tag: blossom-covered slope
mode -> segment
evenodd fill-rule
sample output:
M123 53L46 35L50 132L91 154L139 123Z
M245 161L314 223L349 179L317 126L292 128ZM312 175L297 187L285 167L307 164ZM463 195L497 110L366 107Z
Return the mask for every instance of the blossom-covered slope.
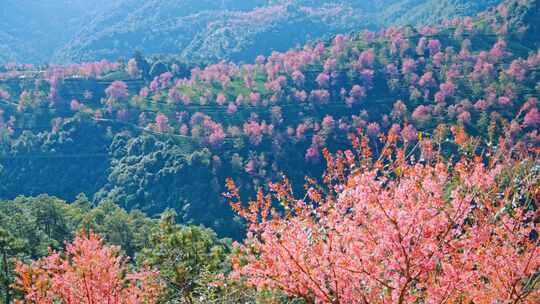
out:
M0 197L10 198L20 194L48 193L72 199L82 190L97 201L113 201L127 208L139 208L154 214L170 207L176 208L184 222L206 223L222 233L233 234L236 227L221 195L225 178L235 176L244 191L251 194L254 188L287 173L299 192L305 175L321 176L323 148L336 149L349 145L348 135L361 129L374 139L384 132L399 134L400 144L413 147L426 137L441 145L448 156L460 149L478 150L491 145L502 133L532 149L539 145L540 54L538 47L536 19L538 0L507 2L474 18L467 17L453 20L441 26L391 28L378 32L361 32L349 35L337 35L326 42L315 42L284 52L259 57L251 64L220 63L190 70L174 61L133 58L125 64L102 62L52 67L42 70L29 66L6 66L0 77L0 99L2 103L1 176ZM471 136L479 139L477 145L462 146ZM374 140L372 150L379 151L383 147Z

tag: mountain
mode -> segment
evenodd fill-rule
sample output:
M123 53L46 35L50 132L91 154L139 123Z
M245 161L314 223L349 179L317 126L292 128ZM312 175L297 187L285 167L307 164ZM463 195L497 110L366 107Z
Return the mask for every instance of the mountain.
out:
M12 64L0 65L0 272L0 302L5 303L114 303L299 303L426 303L445 302L466 303L540 303L539 268L540 97L539 0L509 0L474 17L464 17L445 22L436 21L449 2L403 1L354 2L354 9L346 10L347 1L314 1L222 2L219 10L213 2L182 2L170 15L186 17L183 30L210 35L186 39L187 47L177 56L142 56L139 52L126 60L46 65ZM70 8L82 16L71 20L52 14L42 19L2 28L0 51L6 56L46 54L34 45L36 40L53 50L95 19L107 4L109 13L124 14L95 21L112 27L118 18L128 18L147 3L156 26L169 19L166 11L155 11L161 3L173 8L174 2L111 1L97 5L75 1ZM265 54L311 35L321 35L349 22L355 23L359 14L407 24L412 17L435 23L425 26L398 26L375 32L359 29L263 56L255 56L260 47ZM53 1L20 2L6 2L28 14L27 3L46 11ZM190 60L230 58L234 60L199 65ZM153 48L162 38L159 26L152 41L141 45ZM109 55L129 49L129 40ZM107 45L92 45L97 57ZM14 12L3 16L7 20L21 18ZM452 15L476 5L456 7ZM222 19L210 21L217 11ZM20 44L16 51L6 43ZM200 21L200 28L187 26ZM253 56L249 63L237 62Z
M448 20L455 16L470 16L494 6L501 2L496 0L478 1L445 0L433 1L404 0L403 1L390 0L385 2L384 10L379 15L385 26L396 24L398 25L417 24L437 24L444 20Z
M517 41L532 50L537 49L540 45L540 23L537 21L540 20L540 1L535 0L533 1L525 1L519 2L515 1L509 2L505 6L501 6L496 9L492 9L481 16L478 22L488 23L492 24L494 30L500 33L504 33L511 36L514 41Z
M322 176L324 147L333 151L350 146L349 134L361 129L369 136L373 151L381 151L380 132L394 132L402 144L414 154L419 139L429 138L448 154L483 148L477 144L464 147L462 140L476 138L490 140L504 133L533 147L540 145L540 102L540 60L536 21L538 0L515 0L489 10L474 18L460 18L448 25L413 28L406 26L375 33L360 32L336 36L324 42L314 42L244 64L225 61L188 70L173 59L132 58L127 65L103 62L80 65L52 66L37 71L25 66L5 66L0 71L0 199L12 199L19 195L38 195L44 192L70 201L83 191L94 203L113 202L126 209L140 209L153 216L168 208L177 210L181 223L200 223L213 228L223 235L238 236L239 226L222 196L225 178L233 177L246 196L253 195L258 187L279 179L286 173L295 189L301 194L305 176ZM283 14L303 14L305 8L289 5ZM262 9L243 7L235 14L243 16ZM319 6L308 13L329 8ZM453 134L459 135L460 142L453 141Z
M388 25L421 24L436 22L450 17L474 14L490 6L497 4L499 0L466 1L462 0L378 0L374 1L360 0L265 0L245 1L237 0L205 1L185 0L116 0L112 1L56 0L5 0L0 5L0 62L14 61L27 63L58 62L76 62L106 59L114 60L131 56L137 49L146 54L175 54L188 61L218 61L224 59L239 61L249 61L259 54L267 55L274 51L284 51L291 47L313 40L341 33L365 29L376 30Z
M76 33L81 26L88 22L88 18L98 9L106 9L108 1L100 0L93 1L79 0L3 0L0 4L0 62L14 61L28 63L33 63L45 61L52 56L54 51L67 43Z

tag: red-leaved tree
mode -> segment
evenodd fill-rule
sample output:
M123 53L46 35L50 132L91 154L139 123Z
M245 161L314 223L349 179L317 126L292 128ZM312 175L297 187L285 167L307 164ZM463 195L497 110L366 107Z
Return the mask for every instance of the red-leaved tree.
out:
M24 299L21 303L50 304L54 303L75 304L95 304L100 303L123 304L149 304L156 303L161 289L156 273L147 271L128 273L125 259L119 254L119 248L114 246L105 246L101 238L91 232L88 236L82 234L76 237L73 243L68 244L65 253L55 253L34 262L30 265L19 263L16 267L18 278L14 286L24 293Z
M289 295L305 299L309 303L540 303L540 248L537 240L540 227L539 213L535 210L540 196L538 160L522 155L514 160L503 143L489 159L465 157L456 162L449 162L438 156L430 141L422 140L423 162L415 162L406 157L405 150L396 148L397 133L384 139L387 143L378 160L372 159L367 138L353 137L354 151L340 152L334 155L324 151L328 166L323 186L318 186L312 181L306 185L307 195L302 199L295 198L287 181L271 185L272 192L266 195L261 192L246 208L241 203L238 190L230 180L228 184L232 208L248 222L248 235L233 262L233 277L259 289L281 290Z

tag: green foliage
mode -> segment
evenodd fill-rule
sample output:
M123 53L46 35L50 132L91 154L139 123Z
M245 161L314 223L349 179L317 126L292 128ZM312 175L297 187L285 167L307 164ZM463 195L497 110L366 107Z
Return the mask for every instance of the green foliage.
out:
M12 201L0 202L0 251L1 257L0 264L2 272L0 290L6 302L15 294L9 287L13 280L12 272L14 259L27 260L38 258L47 254L50 249L61 249L64 241L71 238L78 222L77 218L68 217L70 207L64 202L58 199L43 195L35 198L20 197Z
M72 208L63 201L46 195L43 195L35 198L19 197L12 201L8 201L0 202L0 224L2 228L10 233L13 237L23 240L23 244L22 251L26 254L28 258L35 258L46 254L50 248L55 249L61 249L64 241L71 238L73 232L78 225L78 221L76 217L68 217L68 211Z
M112 202L106 201L101 204L97 207L90 210L83 215L79 227L87 231L93 231L104 237L105 241L111 244L119 245L126 254L132 257L143 248L150 244L150 232L155 225L155 221L149 218L142 212L135 210L129 213Z
M59 199L45 195L34 197L20 197L11 201L0 201L0 299L7 303L19 295L9 287L14 282L13 269L15 259L27 262L48 255L51 250L63 250L65 241L71 241L78 231L92 231L102 236L107 244L121 246L121 250L133 258L131 262L157 270L168 287L163 296L162 303L206 303L210 300L222 303L252 303L257 295L253 290L246 289L224 279L220 274L227 273L230 269L228 257L231 251L232 242L228 239L219 239L214 231L200 226L180 226L175 221L176 213L171 210L164 212L159 221L150 218L139 211L127 212L111 202L105 202L93 208L85 195L81 193L73 203L69 204Z
M158 214L168 208L173 208L177 210L180 222L184 224L202 224L215 229L222 235L226 235L239 237L240 227L231 224L223 219L231 216L231 212L221 195L219 180L223 180L227 177L225 173L216 176L212 163L212 155L208 149L194 150L192 143L161 138L151 135L144 135L137 137L131 137L126 134L118 134L113 140L111 147L112 160L107 182L104 186L96 195L96 201L112 201L127 209L139 209L151 214Z
M137 258L139 264L158 269L168 287L166 293L162 296L165 302L179 301L183 303L192 303L208 294L212 289L210 282L215 276L228 270L227 256L231 246L230 241L219 240L213 230L194 226L186 227L180 226L175 223L176 212L170 210L163 213L158 227L151 234L149 246L143 250Z
M100 126L90 121L80 121L76 118L64 122L60 130L51 130L50 116L40 117L38 112L30 122L28 129L19 134L15 134L0 141L0 192L0 199L12 199L19 195L38 195L42 193L59 196L72 201L78 193L84 192L90 195L96 192L104 181L106 170L109 165L107 149L109 144L105 126ZM75 154L79 156L66 158L62 156Z
M154 62L149 72L151 78L157 77L166 72L168 72L168 69L166 64L160 61Z
M8 231L0 227L0 292L2 292L1 297L3 298L5 303L10 303L13 296L13 293L10 287L13 282L13 279L11 274L13 270L12 257L15 256L23 250L23 240L16 238Z
M78 231L93 231L103 236L107 243L121 246L126 253L133 256L149 244L150 231L156 226L157 222L149 218L139 211L127 212L114 204L106 202L94 208L84 195L79 195L74 203L70 204L62 200L45 195L35 197L19 197L11 201L0 201L0 293L4 299L12 297L14 292L7 288L13 281L12 270L14 259L28 261L42 257L48 254L50 250L60 250L64 248L64 242L72 239Z

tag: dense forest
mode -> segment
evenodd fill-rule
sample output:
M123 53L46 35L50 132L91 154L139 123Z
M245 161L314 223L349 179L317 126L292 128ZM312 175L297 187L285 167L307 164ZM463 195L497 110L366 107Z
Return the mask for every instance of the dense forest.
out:
M0 67L0 207L0 291L5 302L36 303L534 303L540 302L540 248L538 244L540 189L540 23L540 0L478 1L375 1L372 7L361 1L196 1L119 1L102 3L73 2L71 9L93 14L80 19L46 18L51 27L72 24L73 32L62 33L66 47L50 46L49 53L27 56L29 64L7 63ZM46 58L84 62L65 64L30 64ZM0 46L18 52L18 41ZM5 37L21 38L14 27Z
M99 62L76 65L40 67L15 65L5 66L0 85L3 89L1 167L0 198L13 199L20 195L37 195L45 193L71 201L82 192L95 204L109 199L129 210L139 209L151 215L158 214L168 208L175 208L183 224L200 223L213 228L223 235L239 237L243 228L231 221L233 216L222 195L225 178L234 177L248 193L287 173L296 189L302 190L305 175L317 177L323 173L322 148L342 149L348 145L348 133L363 127L373 136L397 127L414 142L418 131L432 135L438 124L448 126L461 122L465 130L473 135L494 138L504 133L503 120L519 128L516 137L535 144L538 136L534 116L538 85L536 53L530 51L538 48L538 29L533 26L520 30L538 17L518 6L514 14L503 18L495 11L482 15L477 21L465 18L443 27L395 28L377 33L364 32L349 36L339 35L326 42L314 42L301 48L257 58L255 63L242 65L226 62L200 67L187 65L174 59L143 58L140 54L126 62ZM494 29L516 28L508 33L492 33ZM529 123L525 116L534 118Z
M438 22L452 17L475 14L500 2L500 0L466 1L462 0L428 1L404 0L353 1L349 0L332 1L322 0L255 0L247 1L235 0L199 1L116 0L112 1L56 0L39 1L27 0L4 0L0 8L0 63L16 61L26 63L68 63L94 60L128 58L137 50L150 54L174 54L189 62L210 62L224 59L250 62L258 55L268 55L273 51L283 51L311 40L363 29L377 30L389 25L422 24Z

